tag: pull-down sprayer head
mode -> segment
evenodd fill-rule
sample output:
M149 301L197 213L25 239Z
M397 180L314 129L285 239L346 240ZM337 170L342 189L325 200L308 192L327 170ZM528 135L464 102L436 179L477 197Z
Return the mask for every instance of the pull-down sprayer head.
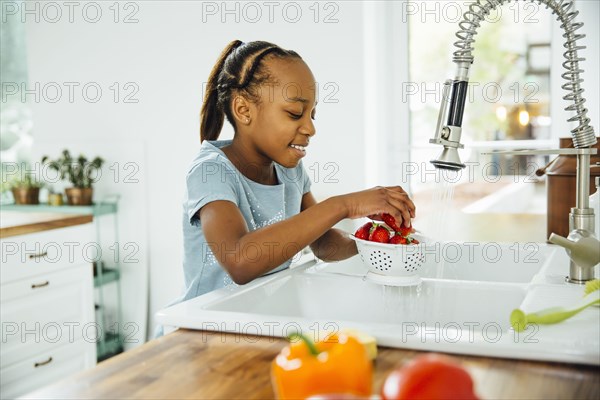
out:
M464 109L468 87L468 66L465 62L459 69L459 74L455 80L447 80L444 85L442 96L442 101L435 134L434 138L430 140L430 143L443 145L443 150L438 158L430 161L434 166L441 169L458 170L466 167L461 161L457 150L464 147L460 142Z

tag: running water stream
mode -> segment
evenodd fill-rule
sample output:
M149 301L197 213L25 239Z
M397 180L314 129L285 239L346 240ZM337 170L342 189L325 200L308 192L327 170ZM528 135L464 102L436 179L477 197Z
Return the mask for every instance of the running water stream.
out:
M451 234L448 223L448 217L452 210L453 206L454 191L456 182L450 179L443 173L439 173L439 181L433 193L432 198L433 204L437 205L432 212L429 222L428 231L424 234L431 238L434 243L442 243L451 239ZM441 279L444 275L444 267L445 263L442 254L435 254L435 258L437 263L436 270L436 277ZM442 252L441 246L436 246L436 252ZM431 253L428 257L434 256Z
M435 276L438 278L443 278L445 265L442 249L443 242L448 241L452 239L451 230L448 224L449 215L452 211L453 207L454 190L457 181L453 175L452 171L444 171L438 170L436 182L432 197L432 204L436 205L429 213L424 225L421 232L423 235L431 240L431 246L435 249L435 253L427 252L425 255L426 259L433 258L429 263L435 262ZM418 299L422 294L422 282L417 285L403 287L383 285L381 291L384 310L392 313L389 315L406 315L413 314L418 303Z
M419 315L419 312L423 312L426 310L418 310L417 308L423 302L419 302L422 290L422 283L411 286L395 286L381 285L381 294L383 302L384 313L391 322L397 322L405 320L409 316Z

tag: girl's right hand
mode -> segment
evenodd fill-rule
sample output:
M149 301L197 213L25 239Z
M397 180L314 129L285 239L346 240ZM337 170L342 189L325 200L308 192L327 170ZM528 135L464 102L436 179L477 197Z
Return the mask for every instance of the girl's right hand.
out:
M411 219L415 217L416 207L405 191L399 186L383 187L379 186L366 190L347 194L339 197L345 209L347 218L354 219L386 213L392 215L396 220L399 226L403 224L406 228L411 226Z

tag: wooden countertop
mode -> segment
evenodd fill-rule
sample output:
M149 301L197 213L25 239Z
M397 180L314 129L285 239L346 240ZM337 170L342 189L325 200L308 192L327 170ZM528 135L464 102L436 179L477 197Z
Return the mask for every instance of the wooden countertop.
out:
M216 398L261 399L274 397L270 380L270 363L286 343L283 339L257 336L185 330L179 330L105 361L94 368L29 394L24 398L99 399L131 398L144 399L172 398L183 399L209 399ZM477 394L484 399L520 398L535 399L559 398L596 399L600 394L600 367L553 363L546 363L466 356L453 356L468 369L475 381ZM378 393L387 374L421 352L381 347L375 365L373 392Z
M90 215L78 215L58 213L24 212L14 211L0 211L0 238L4 238L54 229L83 224L92 222L94 216Z

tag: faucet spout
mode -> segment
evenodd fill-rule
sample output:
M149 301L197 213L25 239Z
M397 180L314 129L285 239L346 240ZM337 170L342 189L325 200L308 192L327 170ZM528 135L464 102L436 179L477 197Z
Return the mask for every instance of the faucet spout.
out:
M567 253L572 261L572 267L567 281L577 283L582 283L594 279L594 272L593 268L600 262L600 241L584 230L574 230L569 234L568 239L554 233L550 235L549 241L566 249Z

